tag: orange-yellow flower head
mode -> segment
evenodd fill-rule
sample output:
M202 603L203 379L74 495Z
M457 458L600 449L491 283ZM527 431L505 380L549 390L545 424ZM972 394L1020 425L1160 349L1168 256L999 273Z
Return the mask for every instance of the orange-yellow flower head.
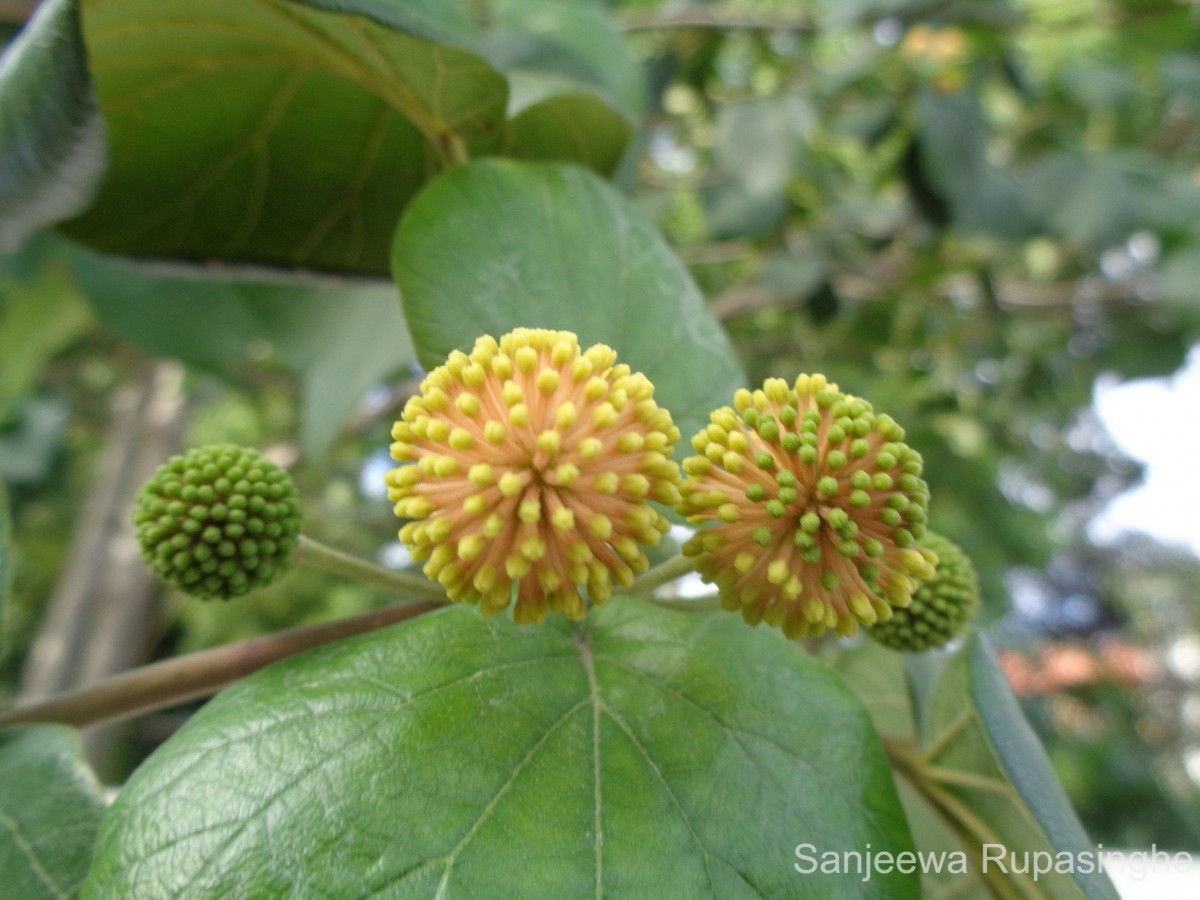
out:
M543 621L548 609L579 620L587 611L581 588L594 604L605 603L616 585L626 586L649 565L641 545L657 545L670 523L647 502L678 503L680 474L670 455L680 435L668 412L656 405L650 380L617 361L613 349L597 344L581 352L576 335L566 332L519 328L499 339L480 337L469 355L455 350L445 364L429 374L393 429L392 458L407 464L389 471L387 483L397 516L414 520L401 527L400 536L429 577L438 581L452 599L479 604L486 615L504 611L516 596L514 618L522 623Z
M844 635L891 617L893 607L907 607L920 578L931 576L937 556L915 542L924 533L928 495L919 454L903 443L904 431L888 416L875 414L869 402L844 394L821 375L800 375L792 388L782 379L768 379L760 391L739 390L734 398L736 410L726 407L711 413L711 424L691 442L700 456L686 459L679 511L695 523L715 522L716 526L699 532L683 547L703 577L720 588L723 606L740 612L751 625L765 620L793 637L833 630Z

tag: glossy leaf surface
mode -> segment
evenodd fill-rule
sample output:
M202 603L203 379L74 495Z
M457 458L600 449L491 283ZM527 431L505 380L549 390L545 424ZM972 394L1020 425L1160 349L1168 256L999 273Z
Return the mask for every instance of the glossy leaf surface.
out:
M792 866L794 845L809 838L837 847L912 848L887 766L861 707L829 671L772 632L751 630L732 617L664 612L633 601L614 601L579 627L560 623L520 629L504 619L485 620L473 609L455 608L294 658L251 677L211 702L137 772L105 821L86 895L99 898L184 893L195 896L312 894L338 896L432 897L515 896L859 897L858 880L826 875L799 876ZM892 875L873 882L876 897L912 897L916 878Z

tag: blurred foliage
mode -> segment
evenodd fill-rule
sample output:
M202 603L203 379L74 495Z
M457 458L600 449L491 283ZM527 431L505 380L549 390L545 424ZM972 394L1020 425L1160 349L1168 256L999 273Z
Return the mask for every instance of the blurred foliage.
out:
M1088 496L1101 476L1109 493L1136 473L1109 452L1080 451L1067 442L1099 372L1133 377L1174 371L1200 324L1196 304L1165 298L1159 277L1196 253L1200 191L1191 175L1196 159L1194 58L1184 50L1199 31L1192 10L1175 4L1039 3L942 4L854 3L712 6L747 20L785 10L807 26L791 30L716 29L639 32L634 37L660 88L641 176L648 203L712 293L750 368L751 379L817 369L895 414L927 457L934 527L957 538L977 561L995 617L1003 612L1003 572L1013 564L1046 565L1057 546L1046 529L1047 514Z

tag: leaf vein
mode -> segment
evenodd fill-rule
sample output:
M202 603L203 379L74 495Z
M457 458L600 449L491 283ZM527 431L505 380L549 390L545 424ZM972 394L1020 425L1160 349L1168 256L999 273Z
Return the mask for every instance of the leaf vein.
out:
M69 900L69 894L59 887L47 870L43 867L32 845L24 839L16 822L0 811L0 824L10 831L15 843L28 859L32 869L38 877L55 896L61 900Z
M518 764L458 843L446 857L445 869L434 900L444 899L453 866L462 852L484 822L492 813L502 798L511 788L520 774L536 756L549 740L571 717L588 703L589 698L585 697L565 712L534 744Z
M612 709L605 704L601 704L602 711L609 716L630 741L643 758L663 787L687 828L700 852L704 863L705 871L713 896L718 896L710 864L710 853L699 836L689 816L660 768L625 721Z

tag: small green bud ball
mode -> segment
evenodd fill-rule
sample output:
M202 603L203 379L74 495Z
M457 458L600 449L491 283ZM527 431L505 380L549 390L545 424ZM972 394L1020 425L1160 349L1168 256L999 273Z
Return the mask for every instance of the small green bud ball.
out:
M941 647L964 632L980 607L980 595L976 573L969 559L958 546L945 538L927 531L918 543L936 553L938 560L933 576L920 581L908 607L894 609L891 619L866 628L867 635L885 646L903 652L917 653Z
M301 517L294 486L288 474L253 450L232 445L202 447L172 458L157 470L140 492L133 521L142 556L155 573L188 594L205 598L228 599L267 586L287 571L300 531Z

